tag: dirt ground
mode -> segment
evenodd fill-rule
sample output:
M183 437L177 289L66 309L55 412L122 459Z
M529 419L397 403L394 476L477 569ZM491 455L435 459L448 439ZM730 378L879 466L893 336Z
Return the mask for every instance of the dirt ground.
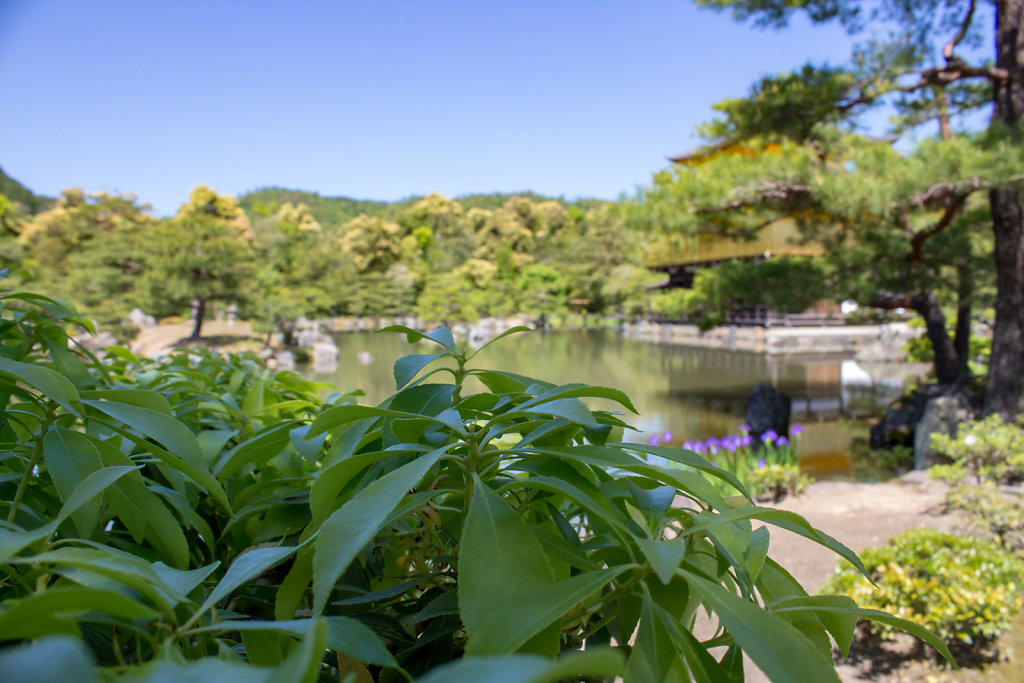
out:
M176 347L186 343L193 328L193 323L188 321L180 323L163 323L159 325L142 329L130 346L133 353L141 357L155 358L166 355ZM256 341L250 322L236 321L233 325L225 321L210 320L203 324L201 343L205 346L210 346L226 351L235 351L243 344Z
M885 483L820 482L812 484L799 496L786 499L773 506L802 515L815 527L827 533L857 552L884 544L888 538L910 529L922 526L947 531L954 531L963 521L961 514L943 514L941 509L947 487L939 482L928 481L922 472L913 472L905 477ZM810 594L818 591L835 569L836 557L832 552L804 538L785 530L769 527L771 536L770 555L790 571ZM905 678L906 672L882 675L872 674L866 662L854 664L841 663L837 668L843 682L914 680ZM746 666L748 683L760 683L769 680L748 661Z

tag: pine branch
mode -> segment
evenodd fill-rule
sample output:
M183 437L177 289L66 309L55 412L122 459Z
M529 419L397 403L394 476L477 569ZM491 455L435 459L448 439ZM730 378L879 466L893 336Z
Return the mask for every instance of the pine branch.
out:
M975 0L970 0L968 10L958 32L942 49L942 54L948 64L954 60L954 48L964 39L972 21L976 5Z
M947 228L960 212L969 194L965 194L955 198L946 208L941 218L928 229L915 233L910 240L911 249L908 258L911 261L916 262L921 260L923 247L924 243L930 238L938 234Z
M790 205L808 202L814 199L813 189L809 186L767 181L759 187L754 189L750 195L722 204L696 208L692 211L697 215L719 213L746 208L754 208L765 204L784 203Z

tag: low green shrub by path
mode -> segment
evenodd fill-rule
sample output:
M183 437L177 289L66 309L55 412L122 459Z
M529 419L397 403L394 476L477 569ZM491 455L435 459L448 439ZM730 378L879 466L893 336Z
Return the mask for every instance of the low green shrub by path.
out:
M951 463L933 466L929 472L930 476L952 483L959 481L968 476L976 477L979 481L1014 484L1024 483L1024 428L1019 424L1007 423L997 414L983 419L962 423L954 436L936 433L932 437L931 446L939 455L948 459Z
M837 572L824 586L823 591L848 595L862 605L892 613L921 625L939 636L955 651L978 655L1006 629L1024 604L1024 561L990 541L967 537L960 537L930 529L916 529L894 537L883 547L862 551L861 557L869 572L867 577L848 564L837 568ZM884 623L866 622L863 626L871 633L882 638L892 637L895 631Z
M0 673L23 679L179 680L532 682L623 677L627 683L678 680L723 681L741 676L744 653L776 681L835 681L830 638L846 650L861 615L907 629L948 654L942 642L912 622L859 608L846 596L809 596L770 555L768 531L751 525L755 519L802 534L861 567L856 554L793 513L756 507L734 476L687 450L612 441L626 426L621 413L589 409L582 399L605 398L631 413L630 399L613 389L574 384L558 386L519 374L476 368L446 328L424 333L400 327L412 342L426 342L395 363L396 394L378 406L360 406L352 393L318 398L320 387L292 373L270 373L256 357L189 350L159 362L136 358L123 348L108 349L102 361L69 346L67 329L86 324L64 303L0 290L0 642ZM691 632L701 606L716 617L720 627L707 641ZM488 390L467 396L463 382L472 375ZM680 463L681 469L648 465L647 454ZM710 481L723 482L733 495L725 498Z

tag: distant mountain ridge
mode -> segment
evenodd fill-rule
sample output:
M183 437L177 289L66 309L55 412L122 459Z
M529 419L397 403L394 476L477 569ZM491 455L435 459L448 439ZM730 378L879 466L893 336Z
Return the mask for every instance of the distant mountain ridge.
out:
M339 226L361 214L393 220L423 196L414 196L393 202L357 199L341 196L324 196L316 192L283 188L271 186L240 194L238 202L247 213L256 216L268 216L274 214L281 205L286 203L307 205L318 222L325 226ZM598 199L579 199L570 201L560 197L551 197L528 191L501 193L476 193L453 197L467 209L474 208L495 210L512 197L525 197L534 202L552 200L560 203L567 208L574 207L584 210L595 209L615 202ZM0 168L0 192L19 207L20 212L31 215L53 208L55 198L37 194Z

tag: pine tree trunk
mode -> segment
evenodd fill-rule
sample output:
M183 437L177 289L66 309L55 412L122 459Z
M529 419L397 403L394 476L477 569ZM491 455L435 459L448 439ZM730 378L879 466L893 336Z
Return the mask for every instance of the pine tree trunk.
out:
M1024 283L1024 190L1016 188L994 190L989 194L995 241L995 261L997 281L997 296L989 374L984 410L985 414L1000 414L1008 420L1024 413ZM1024 136L1024 0L1001 0L996 6L996 67L1006 70L1008 78L994 86L994 123L1005 127L1007 134L1021 140Z
M198 299L195 311L195 323L194 328L190 336L190 339L200 339L201 330L204 320L207 303L204 299Z
M970 350L972 303L974 291L974 282L973 273L969 265L962 264L957 267L958 279L957 304L957 316L954 335L954 346L959 363L959 374L961 379L966 380L970 374L969 362L970 358Z
M933 291L928 291L915 294L912 299L913 307L923 319L926 325L926 334L933 349L935 370L938 383L942 385L954 385L960 377L960 364L957 352L953 342L949 336L945 317Z

